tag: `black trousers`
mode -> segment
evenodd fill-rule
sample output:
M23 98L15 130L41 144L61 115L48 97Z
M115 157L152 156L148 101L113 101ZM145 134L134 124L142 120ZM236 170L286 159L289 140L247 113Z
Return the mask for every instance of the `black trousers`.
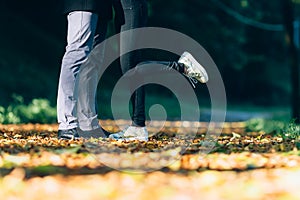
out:
M145 27L147 22L147 17L148 13L146 0L121 0L124 11L125 20L125 24L121 26L121 32L124 31L136 28ZM133 108L132 119L133 124L139 126L145 126L145 90L143 86L133 92L131 99L132 107ZM141 51L137 49L136 51L132 51L128 53L121 56L120 61L122 72L124 74L129 70L137 66L142 60ZM121 53L132 46L136 45L137 37L133 34L129 37L124 38L121 34L120 45Z

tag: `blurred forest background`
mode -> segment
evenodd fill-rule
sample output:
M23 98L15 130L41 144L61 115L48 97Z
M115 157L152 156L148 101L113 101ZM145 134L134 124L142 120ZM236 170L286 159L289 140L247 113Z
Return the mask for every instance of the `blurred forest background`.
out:
M292 105L292 78L290 49L291 39L284 27L286 15L283 2L286 0L275 0L271 1L263 0L209 0L205 1L199 0L148 0L149 12L148 26L169 28L184 33L199 42L213 58L221 73L225 84L229 107L248 110L253 107L274 108L289 111ZM1 26L0 37L0 105L4 108L17 103L34 104L33 99L46 99L50 102L46 106L55 107L60 64L66 43L66 18L58 12L57 2L53 0L45 0L41 1L35 0L1 0L0 7L0 21ZM110 67L105 78L106 83L103 87L105 104L110 103L109 90L120 75L120 69L116 67ZM293 16L295 19L300 18L299 6L300 2L292 1ZM205 95L206 100L200 100L203 106L209 106L209 96ZM111 24L108 36L115 33ZM167 91L164 97L160 92L160 98L166 98L170 95ZM203 90L203 87L198 87L199 93ZM295 42L300 39L295 37Z

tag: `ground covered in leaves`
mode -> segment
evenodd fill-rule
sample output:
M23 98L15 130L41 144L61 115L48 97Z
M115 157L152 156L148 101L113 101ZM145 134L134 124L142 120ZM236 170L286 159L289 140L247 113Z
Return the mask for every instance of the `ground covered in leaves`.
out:
M149 132L159 132L151 136L148 142L122 142L106 139L76 140L68 141L56 139L57 125L26 124L22 125L0 125L0 199L144 199L265 199L300 199L300 159L299 144L291 138L283 138L270 133L247 131L243 122L235 123L225 123L222 130L219 124L181 122L154 122ZM100 122L106 130L113 132L119 131L114 121L107 120ZM212 135L208 140L205 133L209 130ZM125 121L118 121L119 125L129 123ZM213 134L222 131L221 135ZM196 134L185 134L193 132Z

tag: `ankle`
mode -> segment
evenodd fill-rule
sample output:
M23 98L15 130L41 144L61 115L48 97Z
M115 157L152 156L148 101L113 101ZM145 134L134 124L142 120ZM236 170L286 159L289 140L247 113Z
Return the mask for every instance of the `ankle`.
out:
M141 128L145 127L145 124L140 124L132 122L131 126Z
M186 68L184 64L182 63L180 63L175 61L171 64L172 68L181 73L186 73Z

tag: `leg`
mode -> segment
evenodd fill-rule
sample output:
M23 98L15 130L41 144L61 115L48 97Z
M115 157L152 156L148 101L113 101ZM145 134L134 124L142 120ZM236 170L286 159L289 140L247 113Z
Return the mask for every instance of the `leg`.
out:
M131 69L137 66L138 63L141 62L141 50L133 51L123 55L123 51L124 52L131 47L135 46L136 41L138 36L134 34L129 35L131 36L126 37L122 35L122 31L126 31L132 29L146 26L147 16L147 4L146 0L121 0L122 6L124 10L125 20L125 24L121 27L120 48L121 57L120 60L121 67L123 74L124 74ZM126 138L130 140L135 139L143 141L148 141L148 133L145 126L145 119L146 121L145 112L145 91L143 86L133 92L131 99L133 109L132 118L132 125L120 132L111 135L108 137L115 139L122 139Z
M100 127L97 113L96 93L99 79L99 68L101 67L104 56L104 49L97 45L104 41L106 35L107 27L107 21L100 21L97 26L96 34L95 38L93 54L92 56L96 56L98 61L97 62L88 60L82 67L78 76L76 84L77 88L78 96L77 111L79 126L81 130L85 131L87 136L89 130L91 137L92 134L100 131ZM95 134L94 137L98 137Z
M147 16L147 2L144 0L122 0L121 2L124 9L125 19L125 24L121 27L121 31L124 31L132 29L146 26ZM145 93L143 85L135 91L131 97L131 101L133 109L132 118L133 124L136 126L145 127ZM141 60L141 51L137 50L121 56L121 67L124 74L129 70L135 67ZM121 53L125 51L128 47L129 49L131 44L134 47L136 39L136 35L132 34L132 35L126 38L121 34L121 41L120 45Z
M175 70L184 75L190 80L193 86L198 81L205 83L208 79L206 71L192 56L192 55L187 52L184 52L178 61L174 61L170 62L166 61L148 61L139 63L135 68L128 76L135 75L138 77L143 74L147 74L151 76L149 73L149 69L142 66L149 65L163 65L159 70L164 71L168 71ZM130 126L122 131L118 133L112 134L109 137L113 139L120 140L133 140L148 141L148 133L145 127ZM133 78L134 76L130 77Z
M93 42L93 38L95 33L98 15L89 12L77 11L69 13L67 18L68 20L67 44L65 53L62 62L58 90L57 107L59 130L66 130L75 128L78 126L77 117L75 113L76 109L76 104L77 100L74 94L75 88L75 84L76 78L82 64L86 61L87 57L90 52L92 48Z
M194 88L195 88L195 83L199 82L198 81L202 83L206 83L208 80L208 75L204 67L188 52L184 52L181 56L178 61L150 61L142 62L137 65L135 71L138 72L144 69L139 69L140 67L138 66L145 64L152 64L150 63L156 64L160 64L166 66L161 70L171 70L173 69L186 76L190 81Z

